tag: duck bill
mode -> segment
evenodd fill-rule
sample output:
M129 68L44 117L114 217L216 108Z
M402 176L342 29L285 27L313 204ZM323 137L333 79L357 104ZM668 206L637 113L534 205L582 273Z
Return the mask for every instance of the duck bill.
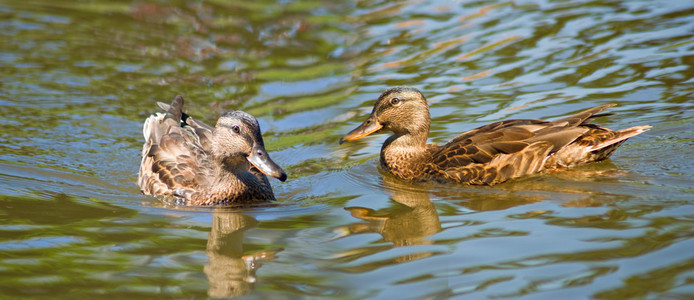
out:
M270 158L264 147L257 144L253 146L251 154L246 158L250 163L265 175L276 178L283 182L287 179L286 173L272 160Z
M383 128L383 125L378 122L371 116L364 122L359 126L342 137L339 142L341 144L345 142L357 140L376 132Z

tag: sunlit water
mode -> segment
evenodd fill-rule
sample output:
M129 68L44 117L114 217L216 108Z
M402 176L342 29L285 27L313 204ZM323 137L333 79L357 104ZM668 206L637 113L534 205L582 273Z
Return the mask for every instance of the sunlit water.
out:
M155 1L8 1L0 1L0 294L9 298L214 298L244 295L256 298L502 298L557 299L694 298L694 110L694 4L689 1L405 1L397 2L357 1L175 1L168 5ZM395 180L376 169L384 134L339 146L338 138L364 120L379 92L393 85L415 85L431 100L432 141L445 142L465 130L505 118L557 118L598 104L617 103L613 115L596 120L611 129L650 124L655 128L626 142L609 161L489 187L410 184ZM188 113L212 124L221 110L244 109L259 118L269 153L289 174L287 182L272 181L280 205L236 210L173 207L139 194L135 184L142 141L141 122L156 109L155 101L169 102L177 93L185 96Z

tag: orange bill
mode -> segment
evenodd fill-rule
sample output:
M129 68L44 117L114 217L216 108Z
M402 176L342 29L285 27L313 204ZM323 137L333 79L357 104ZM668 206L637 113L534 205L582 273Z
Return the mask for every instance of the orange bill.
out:
M373 119L373 117L369 117L368 119L359 126L341 138L339 142L341 144L345 142L356 140L362 138L371 134L378 131L384 127L381 124Z

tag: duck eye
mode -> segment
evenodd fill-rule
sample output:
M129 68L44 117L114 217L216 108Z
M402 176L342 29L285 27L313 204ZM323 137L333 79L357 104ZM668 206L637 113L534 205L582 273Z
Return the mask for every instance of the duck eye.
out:
M400 99L396 97L397 98L392 98L390 102L391 102L392 105L396 105L396 104L400 103Z
M235 133L239 133L240 131L240 129L238 125L235 125L231 126L231 128Z

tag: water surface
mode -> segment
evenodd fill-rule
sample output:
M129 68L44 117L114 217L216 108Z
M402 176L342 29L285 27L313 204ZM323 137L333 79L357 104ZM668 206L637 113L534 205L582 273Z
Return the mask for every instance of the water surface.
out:
M331 1L88 1L9 0L0 2L0 293L9 298L219 298L245 295L251 298L505 298L560 299L689 298L694 296L694 111L694 5L685 1L361 1L342 3ZM592 106L615 102L614 115L598 119L599 124L616 129L648 124L654 129L629 140L608 161L489 187L402 183L378 171L378 153L385 134L338 146L337 139L365 119L379 93L393 85L414 85L431 101L432 126L431 141L443 143L465 130L507 118L558 118ZM176 208L139 194L136 181L142 143L141 122L156 109L156 101L169 102L177 93L185 96L187 113L213 124L220 112L239 108L259 117L269 155L289 173L287 182L271 181L279 200L276 206L241 209Z

